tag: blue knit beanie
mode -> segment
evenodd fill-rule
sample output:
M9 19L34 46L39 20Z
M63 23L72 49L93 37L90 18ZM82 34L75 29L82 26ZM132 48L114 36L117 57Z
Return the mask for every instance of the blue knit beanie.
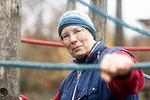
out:
M73 11L69 11L64 14L60 19L58 27L58 32L60 37L61 35L61 33L64 28L71 25L80 26L87 28L90 32L94 38L95 41L96 39L96 31L92 22L88 15L80 11L75 10Z

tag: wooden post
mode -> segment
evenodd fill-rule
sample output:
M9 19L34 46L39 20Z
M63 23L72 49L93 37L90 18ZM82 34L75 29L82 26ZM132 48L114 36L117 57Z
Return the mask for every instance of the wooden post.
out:
M75 10L76 6L76 5L75 1L71 0L68 0L67 3L67 11L70 10Z
M116 28L115 41L115 46L123 46L124 44L124 38L122 26L118 24L116 24ZM122 0L117 0L116 4L117 2L116 7L116 14L117 18L122 19Z
M21 0L0 0L0 60L19 60L20 58L20 40L21 34L20 36L21 30ZM20 72L19 68L8 68L1 66L0 67L0 100L17 100L19 99L20 83L19 85Z
M90 11L89 15L91 18L96 29L97 33L97 41L101 41L105 42L105 38L106 24L106 18L103 17L98 15L99 14L93 13L95 12ZM100 9L105 12L107 12L107 0L90 0L90 2L91 4L96 6Z

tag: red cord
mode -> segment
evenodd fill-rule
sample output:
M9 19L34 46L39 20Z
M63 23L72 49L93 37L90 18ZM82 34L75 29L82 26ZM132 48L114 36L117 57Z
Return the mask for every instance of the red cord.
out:
M50 46L56 46L63 47L65 46L61 43L51 42L39 40L27 39L21 39L21 42L33 44L45 45Z
M21 39L21 42L25 43L36 44L42 45L51 46L63 47L65 46L61 43L52 42L39 40L27 39ZM131 51L150 51L150 47L107 47L110 48L121 48Z
M131 51L150 51L150 47L107 47L110 48L121 48Z

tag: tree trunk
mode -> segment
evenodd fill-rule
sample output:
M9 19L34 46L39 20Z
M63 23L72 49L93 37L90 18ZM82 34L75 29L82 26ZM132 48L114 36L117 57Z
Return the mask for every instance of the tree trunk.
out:
M67 3L67 11L70 10L75 10L76 6L76 2L72 0L68 0Z
M124 38L122 26L118 24L116 24L116 29L115 42L115 46L123 46L124 44ZM122 19L122 0L117 0L116 9L116 14L117 18Z
M91 18L96 29L97 33L97 41L101 41L105 42L105 38L106 24L106 18L103 17L98 15L99 14L93 13L95 12L90 11L89 15ZM98 8L105 12L107 12L107 0L90 0L90 2L91 4L96 6Z
M21 0L0 0L0 60L19 60L20 58L20 40L21 34L20 36L21 30ZM18 100L20 88L19 80L20 76L20 72L19 68L11 68L0 66L0 100Z

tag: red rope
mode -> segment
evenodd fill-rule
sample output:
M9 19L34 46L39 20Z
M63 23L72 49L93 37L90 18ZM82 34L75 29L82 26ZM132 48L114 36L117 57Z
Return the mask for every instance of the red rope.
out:
M52 42L46 41L37 40L29 39L21 39L21 42L25 43L36 44L43 45L52 46L56 46L63 47L65 46L61 43Z
M150 51L150 47L107 47L110 48L121 48L131 51Z
M21 39L21 42L25 43L36 44L41 45L52 46L63 47L65 46L61 43L52 42L39 40L27 39ZM110 48L121 48L131 51L150 51L150 47L107 47Z

